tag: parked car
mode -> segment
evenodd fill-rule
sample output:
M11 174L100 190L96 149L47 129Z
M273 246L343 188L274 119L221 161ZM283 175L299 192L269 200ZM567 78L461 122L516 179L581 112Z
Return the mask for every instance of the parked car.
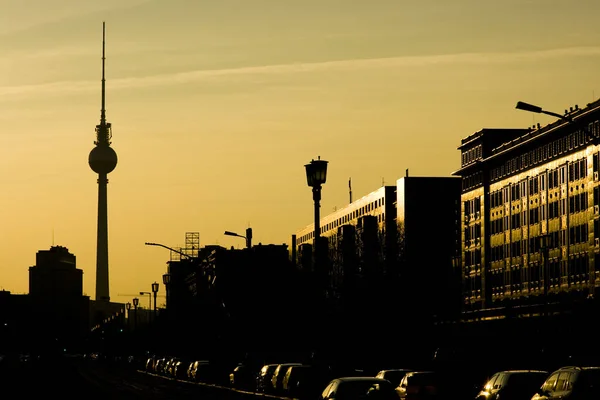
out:
M413 371L409 369L385 369L380 371L376 375L377 378L385 379L389 381L394 387L398 387L401 381L405 374Z
M238 364L230 374L229 377L230 385L237 389L243 389L245 390L254 389L254 381L252 372L250 367L246 365L242 364Z
M211 381L211 377L210 372L211 368L210 364L208 360L197 360L190 363L187 373L189 381L190 380L198 382L207 382Z
M317 366L309 365L293 365L288 368L282 383L283 394L288 397L307 399L312 399L319 395L323 388L323 383L321 377L320 370Z
M271 391L274 393L280 393L283 391L282 382L283 384L283 379L287 371L290 366L294 366L303 365L300 363L282 363L277 366L271 378Z
M189 378L187 373L191 364L191 361L186 359L177 359L174 363L174 367L172 368L173 372L172 375L176 378L181 379L185 379Z
M432 371L413 371L411 372L407 372L396 389L398 395L401 400L411 400L432 399L441 398L443 390L442 374Z
M321 400L355 400L359 399L398 400L398 396L393 385L388 381L383 379L372 377L343 377L334 379L326 386L321 395Z
M600 399L600 367L587 367L567 366L559 369L550 374L541 387L533 396L530 400L593 400Z
M279 364L265 364L261 369L258 374L256 380L256 391L263 393L267 392L272 387L271 380L272 376L278 365Z
M485 384L476 397L476 400L495 400L499 399L522 400L530 400L548 376L548 371L530 370L508 370L495 373Z

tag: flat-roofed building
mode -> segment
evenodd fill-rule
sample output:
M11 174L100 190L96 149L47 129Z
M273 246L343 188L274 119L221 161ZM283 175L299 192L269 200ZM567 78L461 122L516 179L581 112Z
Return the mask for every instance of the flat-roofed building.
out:
M323 242L327 241L327 261L324 266L328 282L326 289L329 297L338 299L343 296L344 291L357 280L386 276L394 273L393 266L397 253L396 198L396 186L384 186L321 218L321 237ZM300 269L312 271L312 252L314 241L314 223L296 232L296 245L298 249L298 265Z
M404 304L411 303L410 310L430 322L431 317L450 318L460 310L460 281L456 273L454 262L460 255L460 228L459 223L461 179L456 177L431 177L407 176L397 180L396 186L385 186L321 218L321 235L328 241L328 261L325 265L329 279L328 295L346 304L349 297L358 297L364 302L383 301L388 302L383 309L397 310ZM300 268L310 268L311 257L314 238L314 225L311 224L296 233Z
M484 129L462 140L459 148L462 156L461 168L453 174L462 177L461 216L462 245L461 254L462 296L464 311L489 310L509 306L527 306L531 309L540 304L564 304L595 296L598 284L597 275L600 259L597 255L600 239L599 208L600 202L599 174L600 100L582 109L576 107L565 114L565 118L548 125L524 129Z
M455 263L460 253L460 224L459 220L461 179L456 177L411 177L407 176L397 180L397 217L399 245L399 258L398 265L400 277L401 302L406 305L405 314L411 313L413 321L421 319L427 323L431 321L447 321L458 317L460 309L460 279Z

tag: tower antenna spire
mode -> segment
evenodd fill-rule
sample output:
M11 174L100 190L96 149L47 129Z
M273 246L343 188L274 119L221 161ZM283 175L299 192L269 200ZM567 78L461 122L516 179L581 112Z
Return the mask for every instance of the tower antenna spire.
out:
M105 125L106 123L105 97L105 23L104 20L102 26L103 30L102 39L102 71L101 92L101 125Z

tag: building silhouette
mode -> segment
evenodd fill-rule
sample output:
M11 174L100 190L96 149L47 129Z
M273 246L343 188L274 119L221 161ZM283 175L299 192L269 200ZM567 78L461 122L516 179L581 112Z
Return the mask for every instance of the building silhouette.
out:
M48 250L39 250L36 255L36 265L29 268L30 303L32 307L30 314L35 330L40 337L64 343L66 348L78 343L86 337L90 328L89 297L83 295L83 270L76 268L76 257L68 251L67 247L53 246Z
M298 325L303 317L298 310L303 297L299 295L298 279L294 279L296 271L292 268L288 253L288 245L260 244L241 249L230 249L215 245L199 247L199 242L193 253L184 247L180 253L172 252L171 259L167 262L170 279L167 289L167 313L161 314L162 326L168 330L161 333L166 352L184 352L206 358L221 355L238 356L246 351L271 349L282 352L297 346L293 341L282 347L281 340L288 340L297 332L292 332L290 324ZM279 337L264 334L276 330L288 331L287 335Z
M66 297L81 297L83 294L83 270L76 268L76 258L66 247L58 246L53 246L48 250L39 250L36 255L36 265L29 267L29 294L33 297L39 298Z
M405 313L411 315L409 319L415 321L422 320L426 323L455 320L458 316L461 308L460 287L460 274L454 262L460 254L461 247L459 222L461 179L454 177L411 177L407 176L397 180L396 199L399 251L398 265L400 282L399 303L412 306L406 308Z
M324 320L330 341L340 337L355 340L359 343L374 341L393 343L421 341L425 334L430 335L433 323L455 319L460 311L460 278L455 262L459 255L460 247L459 225L460 179L455 177L405 177L397 179L396 186L384 186L321 218L321 239L327 250L318 264L324 271L314 271L314 225L310 225L296 232L294 245L298 247L296 265L300 271L313 272L313 279L320 280L323 275L326 297L321 307L326 307ZM368 347L356 345L352 355L366 360L373 356ZM404 349L402 355L407 360L411 357L417 359L421 356ZM385 356L393 358L398 346L391 344ZM332 351L331 343L322 342L321 352ZM410 322L410 329L397 330L397 324ZM334 358L346 356L337 353Z
M81 351L90 330L90 301L88 296L83 295L82 279L84 272L76 267L76 258L65 246L53 246L48 250L39 250L36 255L36 265L29 267L29 295L17 295L4 291L0 292L0 338L9 351L40 353Z
M462 244L460 265L462 280L462 300L465 318L488 316L493 317L493 310L509 310L513 313L539 315L545 310L563 311L597 296L600 266L600 224L599 220L600 190L598 177L600 170L600 100L580 110L577 106L565 112L565 118L543 127L539 125L528 129L483 129L462 140L459 148L462 157L461 168L453 174L462 177L461 212L461 226Z

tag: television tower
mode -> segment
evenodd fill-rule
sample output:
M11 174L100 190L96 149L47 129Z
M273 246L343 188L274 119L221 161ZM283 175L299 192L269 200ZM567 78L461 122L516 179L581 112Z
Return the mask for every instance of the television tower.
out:
M100 124L96 126L95 130L97 139L94 143L95 147L90 151L88 162L92 170L98 174L98 204L97 237L96 280L96 301L110 301L109 288L108 249L108 229L107 206L107 187L108 181L107 174L114 170L117 164L117 153L110 147L112 135L111 124L106 121L105 98L105 24L103 21L102 52L101 108Z

